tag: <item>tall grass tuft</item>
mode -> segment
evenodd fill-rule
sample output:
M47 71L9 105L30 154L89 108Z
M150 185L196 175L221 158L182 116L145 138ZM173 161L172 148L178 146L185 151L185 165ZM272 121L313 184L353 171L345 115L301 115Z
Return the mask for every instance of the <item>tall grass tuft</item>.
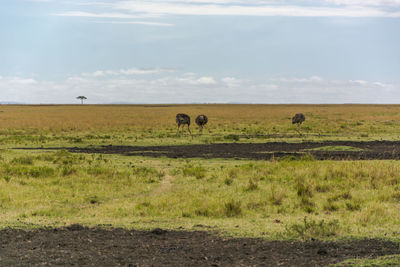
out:
M230 217L235 217L241 215L242 213L241 201L240 200L236 200L232 199L224 204L224 212L225 216Z
M303 240L314 238L324 238L334 236L336 235L339 228L339 220L334 220L326 222L323 220L318 221L316 220L309 220L305 216L302 223L295 223L291 225L286 227L286 234L290 237L305 239Z

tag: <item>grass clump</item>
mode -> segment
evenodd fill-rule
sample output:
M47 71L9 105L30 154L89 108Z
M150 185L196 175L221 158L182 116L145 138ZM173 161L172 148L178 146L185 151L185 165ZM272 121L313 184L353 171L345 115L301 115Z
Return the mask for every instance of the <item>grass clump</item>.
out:
M321 221L311 219L311 220L304 216L303 222L299 223L295 223L291 225L286 228L286 232L289 237L300 238L304 240L314 238L324 238L334 236L336 235L339 228L339 224L338 220L334 220L327 222L324 220L319 220Z
M360 211L361 209L361 203L354 201L347 201L349 202L345 202L346 209L349 211Z
M182 171L182 172L184 176L193 176L197 178L195 179L201 179L205 177L206 173L206 169L200 165L194 166L188 165L190 166L186 166Z
M298 177L296 183L296 187L297 195L301 197L310 197L310 199L313 195L312 186L306 182L304 178L300 177Z
M257 180L256 180L252 178L251 177L248 181L248 183L245 189L245 191L253 191L258 189L258 184Z
M274 188L276 187L271 187L271 193L269 199L272 204L275 205L279 206L282 205L283 200L286 196L286 194L283 190L279 192Z
M29 165L33 165L34 161L34 157L32 156L23 156L19 157L12 159L10 163L13 164Z
M224 204L224 213L226 217L234 217L238 216L242 214L242 204L240 200L236 200L232 199Z
M233 179L229 177L227 177L226 179L225 177L224 183L229 186L230 185L233 183Z
M234 141L238 141L240 140L240 136L236 134L228 134L230 135L225 135L224 138L226 140Z

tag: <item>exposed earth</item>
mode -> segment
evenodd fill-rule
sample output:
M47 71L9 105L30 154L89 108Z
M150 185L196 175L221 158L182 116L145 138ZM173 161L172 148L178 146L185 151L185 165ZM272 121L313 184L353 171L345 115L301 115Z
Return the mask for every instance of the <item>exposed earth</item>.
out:
M166 146L114 146L110 145L95 147L82 147L42 148L21 148L24 149L65 149L71 152L78 153L93 153L120 154L130 156L140 156L182 158L242 158L258 160L267 160L287 156L301 157L308 154L313 156L316 160L359 160L382 159L400 159L400 141L373 141L365 142L343 141L327 141L325 142L314 142L292 143L280 142L258 143L222 143L210 144L188 145ZM325 148L329 151L318 150L318 148Z
M373 239L332 242L324 242L316 240L304 242L280 241L267 241L260 239L218 237L205 232L168 231L157 229L150 231L142 231L114 229L87 228L76 224L68 227L56 229L41 229L31 230L5 229L0 231L0 266L47 266L51 265L68 266L199 266L320 266L337 263L349 258L373 258L386 255L400 254L400 248L398 243Z

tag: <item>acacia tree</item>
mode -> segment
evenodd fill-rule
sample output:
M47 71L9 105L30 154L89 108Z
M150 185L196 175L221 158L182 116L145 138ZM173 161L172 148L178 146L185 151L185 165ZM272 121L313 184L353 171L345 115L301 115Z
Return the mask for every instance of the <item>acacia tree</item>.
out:
M82 100L81 101L81 104L83 104L83 100L86 100L88 98L84 96L79 96L75 98Z

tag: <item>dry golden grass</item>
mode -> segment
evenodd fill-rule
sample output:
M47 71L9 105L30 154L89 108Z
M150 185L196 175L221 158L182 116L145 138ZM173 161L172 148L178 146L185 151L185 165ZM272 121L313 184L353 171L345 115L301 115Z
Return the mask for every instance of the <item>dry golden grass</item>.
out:
M52 131L69 130L79 131L94 130L113 130L118 129L123 130L131 128L145 128L164 129L168 127L175 127L175 114L180 112L189 114L193 120L199 114L206 114L209 118L209 127L216 128L222 130L226 127L233 129L251 125L257 125L273 131L279 130L296 129L291 124L290 118L296 113L301 112L305 114L307 118L304 127L315 132L321 131L352 132L352 128L363 129L367 126L373 130L379 131L379 127L389 128L400 124L400 105L238 105L210 104L208 105L5 105L1 107L0 124L1 129L47 129Z

